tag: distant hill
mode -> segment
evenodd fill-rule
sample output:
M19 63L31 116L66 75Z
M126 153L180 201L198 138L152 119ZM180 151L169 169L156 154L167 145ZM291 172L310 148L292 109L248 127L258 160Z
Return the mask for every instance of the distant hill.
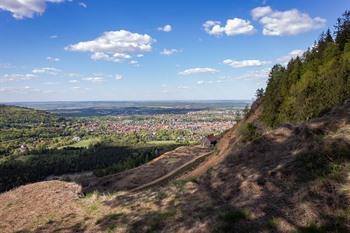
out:
M60 118L54 114L49 113L45 111L37 110L29 108L13 106L5 105L0 105L0 128L7 127L14 127L18 125L23 126L27 125L50 124L58 121L62 121L63 119L64 118Z
M43 110L63 116L68 117L81 117L104 116L118 116L145 115L168 114L184 114L197 111L221 109L242 109L252 102L248 100L205 100L199 101L196 101L92 101L64 102L66 101L58 102L27 102L23 103L19 102L13 104L13 105Z

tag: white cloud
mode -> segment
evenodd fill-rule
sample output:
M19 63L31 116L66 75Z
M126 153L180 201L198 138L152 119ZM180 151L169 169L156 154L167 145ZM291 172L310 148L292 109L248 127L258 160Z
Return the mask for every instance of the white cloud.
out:
M270 70L269 68L263 68L265 69L256 70L248 72L239 76L233 77L232 76L231 80L243 80L260 79L264 79L268 78L268 77Z
M43 83L46 85L55 85L59 84L59 82L55 82L50 81Z
M210 20L206 21L203 25L204 29L208 34L216 36L220 36L224 34L228 36L233 36L241 34L252 34L256 32L256 31L253 25L251 25L250 21L238 18L232 18L234 19L229 19L227 20L225 25L222 26L220 21L214 21Z
M180 89L190 89L190 87L188 86L181 85L176 88Z
M50 67L45 67L43 68L37 68L32 70L32 73L37 74L41 74L56 75L60 72L62 71L56 68Z
M205 85L218 84L231 81L236 81L240 80L244 81L255 80L259 82L262 81L266 81L270 72L270 68L262 68L264 69L259 69L247 72L237 76L224 76L214 80L210 80L206 81L203 80L197 81L197 85Z
M55 57L48 56L46 59L49 61L57 62L61 60L60 59Z
M140 58L145 56L142 54L138 54L137 53L136 57Z
M93 83L97 83L105 81L104 80L104 78L102 77L86 77L88 78L83 78L83 80L92 82Z
M171 32L172 30L172 26L168 24L161 27L158 27L159 32L160 31L167 32Z
M285 11L275 11L269 6L264 7L260 7L254 8L251 12L253 19L258 20L263 26L263 34L266 35L273 36L294 35L313 30L321 28L325 26L326 20L322 18L318 17L312 18L306 13L301 12L296 9L293 9Z
M223 61L223 65L224 64L228 65L234 68L240 68L249 67L260 66L265 65L271 63L268 61L263 61L255 59L253 60L235 60L227 59Z
M294 50L293 50L286 55L281 57L277 59L277 61L285 65L289 62L290 59L295 58L298 56L301 57L303 55L304 51L305 50L296 49Z
M129 63L129 64L134 65L138 65L138 61L135 60L131 60Z
M83 76L81 74L77 73L69 73L65 75L67 75L67 76L72 78L77 77Z
M175 49L168 49L164 48L163 51L160 52L161 55L164 55L169 56L174 54L175 53L181 52L179 50Z
M5 74L0 78L0 82L16 81L25 80L30 80L34 78L36 76L33 74Z
M115 80L122 80L124 77L122 75L118 74L115 75Z
M29 86L25 86L23 87L8 87L0 88L0 92L2 92L12 94L25 94L33 92L39 92L42 90L34 88L33 88Z
M179 73L181 75L185 75L202 74L212 74L218 72L218 70L211 68L203 67L205 68L201 67L197 67L199 68L193 68L187 69Z
M257 20L262 17L272 13L273 12L271 7L269 6L265 6L267 7L260 7L254 8L251 12L251 14L254 20Z
M58 37L58 35L52 35L48 38L53 39L57 39Z
M45 12L47 3L60 3L65 1L63 0L0 0L0 9L11 12L13 17L17 19L30 18L31 18L36 14L40 15L44 13Z
M103 60L116 62L120 62L126 59L130 59L134 53L138 53L149 52L152 48L152 44L154 41L150 35L134 33L124 30L118 31L111 31L105 32L99 37L93 40L80 42L76 44L69 45L64 49L71 51L86 52L90 52L92 60Z
M197 85L212 84L218 83L222 83L224 81L220 79L216 80L202 81L204 80L197 81Z
M67 81L70 83L78 83L79 81L74 79L72 80Z
M87 8L87 4L83 2L80 2L78 3L79 5L80 6L84 8Z

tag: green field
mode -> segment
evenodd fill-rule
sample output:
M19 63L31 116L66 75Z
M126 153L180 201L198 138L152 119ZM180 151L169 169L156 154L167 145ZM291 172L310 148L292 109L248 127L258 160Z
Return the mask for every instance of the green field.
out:
M95 137L97 138L92 138L80 140L80 141L70 145L64 147L80 148L89 148L89 147L94 145L99 142L101 142L101 138L99 137Z

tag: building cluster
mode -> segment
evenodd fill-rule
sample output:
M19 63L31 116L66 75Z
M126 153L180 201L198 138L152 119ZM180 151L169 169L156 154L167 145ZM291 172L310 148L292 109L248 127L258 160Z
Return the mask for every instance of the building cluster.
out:
M235 124L237 119L235 115L228 111L202 111L198 112L192 112L185 114L164 114L148 116L126 116L110 117L97 121L96 120L90 121L85 124L85 128L89 131L101 131L124 134L125 133L145 131L149 133L155 133L164 130L171 130L178 131L180 130L189 131L193 134L198 135L205 135L213 133L218 134L230 128Z

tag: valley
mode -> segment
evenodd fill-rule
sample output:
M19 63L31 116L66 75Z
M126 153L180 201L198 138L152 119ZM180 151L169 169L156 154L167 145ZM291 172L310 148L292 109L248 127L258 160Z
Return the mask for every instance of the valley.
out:
M82 117L84 116L67 116L56 113L51 103L50 112L23 107L16 107L9 105L0 106L0 158L0 190L5 191L23 184L44 180L50 177L65 177L65 174L74 173L84 173L89 172L94 176L100 177L136 167L153 159L166 152L181 146L199 144L202 138L211 134L219 135L234 125L237 121L243 117L245 102L231 101L225 101L215 107L210 103L201 102L199 106L186 102L181 104L166 102L166 106L174 105L179 112L175 114L172 111L160 114L154 112L150 115L115 115ZM135 107L147 108L146 103L133 102L127 104ZM188 108L189 104L196 106L197 111L192 111L193 107ZM99 106L103 103L95 102L93 106ZM122 107L117 101L115 108ZM59 104L54 106L60 108L63 103ZM190 112L181 113L185 109ZM163 104L161 108L168 109ZM38 106L38 103L30 105ZM46 106L43 102L40 106ZM149 103L153 109L153 103ZM104 111L100 106L100 111Z

